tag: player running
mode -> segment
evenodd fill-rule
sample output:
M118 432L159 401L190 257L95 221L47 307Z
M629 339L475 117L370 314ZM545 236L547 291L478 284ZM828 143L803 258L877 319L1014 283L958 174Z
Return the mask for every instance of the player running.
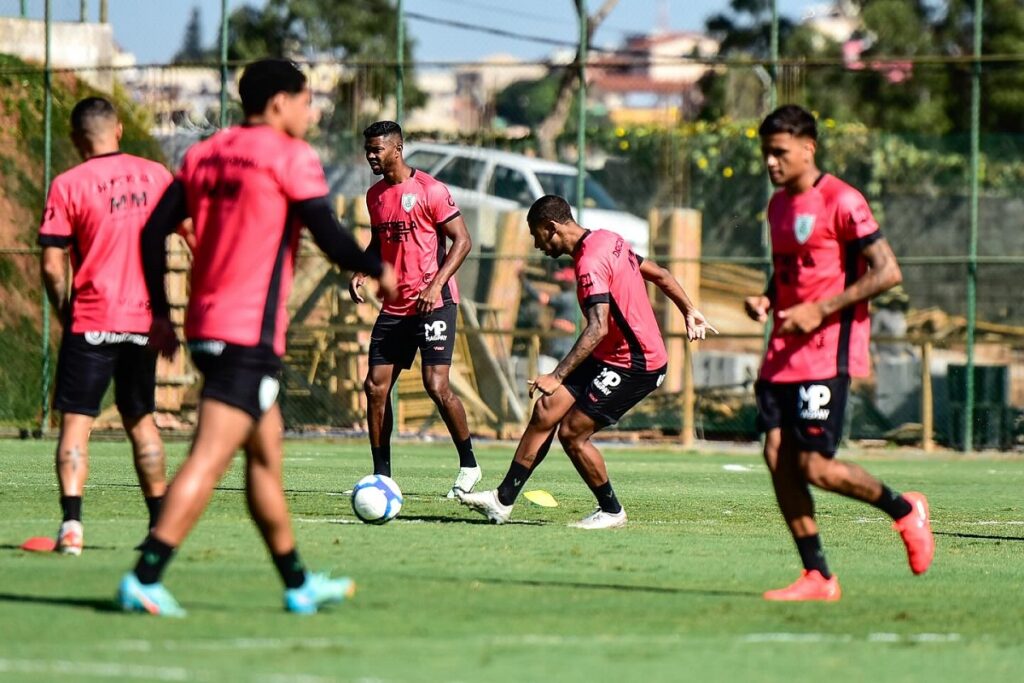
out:
M499 524L509 520L515 500L532 473L546 456L556 432L566 453L597 499L598 507L592 514L570 526L585 529L605 529L625 526L628 518L610 482L602 455L590 439L596 432L617 422L624 414L664 382L668 355L646 291L645 279L657 285L685 316L688 339L704 339L707 330L715 331L693 305L680 285L668 271L636 255L619 235L605 230L588 231L574 221L569 204L561 197L549 195L536 200L526 217L536 248L553 258L571 254L575 265L578 300L588 323L570 351L549 374L544 374L531 381L530 395L541 393L506 476L497 489L474 493L458 492L459 501Z
M304 74L289 60L266 59L247 66L238 86L246 123L222 131L188 150L177 178L164 195L142 234L143 263L154 316L150 340L166 355L174 354L176 343L164 290L165 236L187 215L194 220L196 241L185 330L193 360L204 376L197 427L190 454L170 485L158 525L143 542L138 563L121 581L118 598L123 610L182 617L185 612L159 581L166 567L202 513L218 483L240 446L246 453L246 494L248 506L285 586L284 608L295 613L314 613L324 604L338 602L355 593L352 580L307 572L298 556L282 485L282 416L276 401L288 319L286 310L301 226L306 224L320 248L338 265L379 276L384 295L393 293L394 274L372 254L365 254L338 224L327 201L328 189L321 164L314 150L302 140L310 123L310 94Z
M449 378L456 336L456 322L459 293L454 275L472 248L466 224L447 187L422 171L409 167L403 158L404 136L398 123L380 120L364 130L366 158L374 174L383 176L365 195L373 232L368 250L379 255L382 261L393 266L399 277L397 298L384 303L371 334L368 372L364 385L367 402L367 416L374 473L391 476L391 438L394 422L390 393L402 370L411 368L416 352L420 350L423 384L445 423L459 455L459 472L447 497L453 498L456 490L471 491L482 476L476 460L463 404L450 387ZM351 282L350 291L353 301L363 303L359 290L365 276L356 273ZM447 250L447 239L452 239L451 251Z
M88 471L88 444L93 423L112 378L115 386L115 402L133 450L135 468L149 513L149 528L154 526L165 490L165 461L163 444L153 418L156 364L156 353L147 347L151 318L138 245L142 227L173 177L161 164L118 151L123 129L114 106L102 97L89 97L77 103L70 116L72 141L84 162L52 180L37 240L42 249L41 272L47 295L64 329L57 366L54 408L61 412L60 433L55 457L63 520L56 538L56 550L67 555L80 555L83 549L82 494ZM70 249L73 277L69 293L67 284L66 254Z
M764 457L769 468L779 506L796 543L805 570L793 585L764 593L766 600L839 600L841 593L838 579L827 567L814 515L814 503L807 483L869 503L889 515L903 539L913 574L925 573L933 559L934 545L925 495L909 492L900 496L857 465L834 460L841 433L851 376L862 377L870 372L868 299L902 282L900 269L862 194L841 180L818 169L815 160L817 130L813 116L799 106L786 105L771 113L760 126L762 152L771 181L778 189L768 205L774 269L766 294L745 299L746 311L751 318L762 323L773 310L773 329L756 387L760 427L765 433Z

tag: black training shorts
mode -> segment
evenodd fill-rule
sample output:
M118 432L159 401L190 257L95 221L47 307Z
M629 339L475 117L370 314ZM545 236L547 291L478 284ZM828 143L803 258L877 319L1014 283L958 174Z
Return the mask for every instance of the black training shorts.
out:
M849 376L841 375L829 379L790 383L777 383L760 380L754 385L758 410L758 429L763 432L778 428L796 440L801 450L814 451L829 457L834 456L842 437L842 431L850 384Z
M589 357L566 377L562 384L576 399L576 407L604 427L615 423L627 412L662 384L665 378L667 366L652 372L633 371L604 363L593 358Z
M369 362L370 366L385 365L394 365L407 369L411 367L417 350L420 350L422 366L441 365L451 365L454 349L456 330L457 304L448 304L431 312L426 316L414 315L402 316L380 313L372 330L369 351Z
M279 378L282 368L281 360L268 346L246 347L215 340L191 340L188 345L193 362L203 375L204 379L201 397L218 401L242 410L258 421L276 402L280 386Z
M99 414L103 397L112 379L115 387L115 403L123 419L134 419L153 412L155 407L156 352L147 347L148 339L145 334L106 332L89 332L81 334L65 332L58 356L54 408L59 411L95 417Z

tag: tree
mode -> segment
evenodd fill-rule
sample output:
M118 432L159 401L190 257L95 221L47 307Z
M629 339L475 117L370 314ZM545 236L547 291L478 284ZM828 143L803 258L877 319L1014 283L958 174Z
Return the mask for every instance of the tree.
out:
M198 6L194 6L191 12L189 20L186 26L181 46L171 61L175 64L200 62L210 54L202 47L202 29L201 12Z
M549 74L547 77L537 80L516 81L510 84L497 95L495 103L496 112L507 124L527 126L533 128L541 123L554 106L557 98L558 79Z
M536 129L539 151L542 158L557 159L556 140L565 128L570 111L579 77L579 66L582 61L582 54L578 48L573 67L565 68L560 78L554 105L549 114ZM601 7L593 14L587 17L586 31L588 46L596 30L617 4L619 0L605 0ZM582 15L583 5L582 0L573 0L578 15Z

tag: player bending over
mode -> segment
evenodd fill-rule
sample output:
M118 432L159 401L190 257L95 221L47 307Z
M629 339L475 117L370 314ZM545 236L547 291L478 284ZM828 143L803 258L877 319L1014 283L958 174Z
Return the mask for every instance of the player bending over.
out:
M138 243L144 224L173 177L161 164L118 151L123 129L113 105L103 98L91 97L79 101L71 112L71 138L84 162L55 178L50 187L38 237L43 281L50 301L64 329L58 360L54 407L62 413L56 459L63 521L57 534L56 549L63 554L80 555L83 549L82 494L88 471L88 443L93 423L112 378L115 386L115 402L133 449L135 468L149 513L149 529L154 526L165 490L165 461L163 444L153 418L156 364L156 352L147 347L151 318ZM70 249L73 284L68 292L66 259Z
M900 495L856 465L835 460L851 378L868 375L870 365L868 300L902 281L900 269L863 196L857 190L815 166L816 124L810 113L792 104L773 111L760 126L762 152L771 181L777 188L768 205L774 269L766 294L745 299L746 311L751 318L762 323L773 310L773 328L756 387L760 427L765 433L764 457L770 471L778 504L797 546L805 570L793 585L764 593L766 600L839 600L841 593L837 577L830 572L821 546L809 484L871 504L891 517L906 547L913 574L925 573L933 558L934 542L929 523L928 503L924 495L910 492Z
M165 238L176 223L189 215L194 221L196 241L185 330L194 363L204 376L197 428L189 456L171 483L157 526L143 542L136 568L122 577L118 599L123 610L179 617L185 613L160 581L165 568L200 516L239 447L246 451L245 484L248 509L266 544L285 587L284 602L287 611L313 614L322 604L338 602L355 592L352 580L307 572L297 553L282 482L282 416L276 401L288 319L286 309L301 226L306 225L327 257L343 267L379 276L384 295L393 293L394 274L373 255L362 252L350 235L340 228L329 206L323 169L314 150L303 139L310 122L310 94L304 74L290 61L270 59L248 65L238 86L246 121L243 125L229 128L192 147L186 154L177 178L165 193L142 235L144 268L154 316L151 340L166 356L177 347L163 283L165 268Z
M553 258L571 254L574 262L579 302L588 323L566 357L550 372L531 381L530 395L541 393L505 478L496 490L473 493L456 492L461 502L499 524L508 521L515 501L531 474L546 456L556 432L566 453L597 499L597 510L572 526L584 529L604 529L624 526L628 518L610 483L603 457L590 438L598 431L613 424L664 381L668 355L646 291L645 280L655 283L685 316L688 339L703 339L710 327L701 313L693 306L682 287L668 271L634 254L621 236L606 230L588 231L574 221L568 203L561 197L549 195L536 200L526 216L536 248Z

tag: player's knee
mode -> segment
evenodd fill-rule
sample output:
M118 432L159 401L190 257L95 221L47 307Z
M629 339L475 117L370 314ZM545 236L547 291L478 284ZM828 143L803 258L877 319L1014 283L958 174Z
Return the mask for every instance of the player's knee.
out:
M452 394L449 381L447 377L442 375L431 375L424 377L424 386L429 396L436 402L445 402Z
M558 438L564 449L571 454L578 452L580 446L585 439L583 433L568 422L562 422L558 429Z
M819 488L830 490L834 488L837 482L830 466L830 461L817 455L801 457L800 465L803 475L807 482Z
M368 376L364 382L364 392L370 402L383 402L386 398L390 387L389 383L381 382L376 382L373 378Z

